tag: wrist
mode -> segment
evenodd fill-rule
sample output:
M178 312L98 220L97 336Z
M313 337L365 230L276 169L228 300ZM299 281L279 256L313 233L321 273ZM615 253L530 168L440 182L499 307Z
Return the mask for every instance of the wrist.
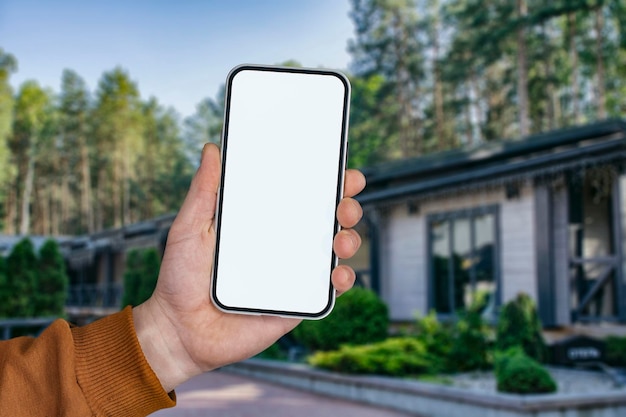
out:
M133 309L133 317L137 338L147 361L166 392L171 392L179 385L192 377L203 372L194 364L182 343L174 325L161 310L156 300L150 299Z

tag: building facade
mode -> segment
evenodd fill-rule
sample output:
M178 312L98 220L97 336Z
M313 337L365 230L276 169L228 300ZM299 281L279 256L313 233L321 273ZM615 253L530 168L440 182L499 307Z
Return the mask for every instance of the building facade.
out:
M529 294L537 303L544 327L558 327L601 322L626 324L626 174L626 124L620 119L503 142L492 142L471 150L455 151L420 158L398 161L365 169L368 186L358 198L365 210L362 233L368 237L365 247L369 262L357 259L355 266L366 273L362 281L378 291L389 306L391 317L396 322L410 321L433 310L445 318L479 300L483 300L485 317L495 317L499 306L522 292Z
M358 254L346 262L357 270L360 283L377 291L388 305L393 322L411 322L433 310L442 318L450 317L478 300L483 301L485 318L495 318L500 306L520 293L527 293L536 301L544 326L550 328L570 327L588 323L612 323L626 329L626 121L610 120L594 124L508 141L487 143L474 149L453 151L414 159L401 160L364 169L368 187L357 197L364 209L364 218L358 227L364 241ZM162 252L175 215L171 214L147 221L90 235L58 239L67 264L71 282L67 311L72 315L103 315L120 308L126 253L132 249L153 247ZM5 238L0 249L7 253L17 237Z

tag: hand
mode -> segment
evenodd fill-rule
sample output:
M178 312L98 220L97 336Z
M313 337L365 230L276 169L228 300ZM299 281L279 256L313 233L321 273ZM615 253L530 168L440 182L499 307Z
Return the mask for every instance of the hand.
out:
M267 348L279 338L297 326L299 319L231 314L224 313L215 308L210 299L209 291L216 236L214 225L216 198L220 177L220 157L218 147L209 144L204 147L200 166L192 182L186 198L170 230L156 288L151 298L133 310L133 316L138 339L148 362L158 377L164 389L169 392L181 383L198 374L251 357ZM348 258L354 255L360 246L361 238L351 227L355 226L363 214L358 202L351 198L365 187L365 178L359 171L346 170L344 197L337 208L337 218L343 229L335 236L333 248L339 258ZM340 265L332 271L332 282L339 295L351 288L355 280L355 273L349 266Z

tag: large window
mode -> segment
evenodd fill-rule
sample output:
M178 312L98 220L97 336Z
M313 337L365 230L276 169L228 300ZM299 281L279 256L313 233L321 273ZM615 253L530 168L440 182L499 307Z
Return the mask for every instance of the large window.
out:
M433 215L429 216L430 271L431 307L441 314L451 314L467 308L475 302L481 303L486 314L492 313L495 304L498 280L497 255L497 207L491 206L485 208Z

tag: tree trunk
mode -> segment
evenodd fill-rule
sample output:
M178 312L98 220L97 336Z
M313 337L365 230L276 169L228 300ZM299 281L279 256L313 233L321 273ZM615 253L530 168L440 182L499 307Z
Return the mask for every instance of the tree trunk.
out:
M112 199L113 221L113 228L120 228L123 224L122 214L123 212L123 199L124 177L123 157L121 149L114 149L113 167L111 188L112 190Z
M544 47L544 53L543 60L545 77L547 81L546 88L546 108L547 130L551 131L556 128L555 118L554 103L555 89L553 79L553 71L550 50L549 41L547 41ZM551 33L546 28L547 22L543 22L542 28L545 38L549 39Z
M84 138L81 138L80 166L81 178L80 194L81 222L86 231L90 234L94 233L95 229L94 220L94 208L92 202L92 189L88 148L84 142Z
M466 143L470 146L474 144L473 130L473 126L471 114L472 103L471 102L471 96L469 93L470 89L469 84L466 81L464 91L463 90L464 96L457 96L459 100L466 98L468 99L467 105L464 106L463 111L465 125L465 129Z
M5 202L4 234L14 235L16 231L16 202L17 184L13 181L9 181L7 184L7 194Z
M470 77L470 101L472 116L472 126L473 128L472 135L474 143L478 144L482 142L482 135L480 125L481 120L480 111L480 97L478 83L475 70L472 70Z
M69 180L69 176L66 172L62 179L62 182L59 188L59 195L58 195L60 215L60 221L55 225L56 233L66 234L70 234L70 223L74 205L72 200L73 200L70 189ZM71 233L75 234L79 232L73 229Z
M56 235L68 233L67 227L69 215L69 205L70 201L67 183L68 183L68 173L63 173L60 181L53 186L51 198L52 205L51 218L51 234Z
M572 77L571 81L572 93L572 102L573 118L574 124L580 124L582 120L580 97L579 76L579 57L576 45L576 24L575 13L571 12L567 15L568 25L568 31L570 54L570 58L572 65Z
M393 51L395 63L395 71L397 94L399 107L398 122L398 128L399 146L402 158L416 155L421 153L422 145L421 137L414 126L420 122L414 111L414 104L413 100L419 92L415 91L419 88L416 81L409 62L410 45L411 41L415 35L406 20L408 18L405 14L403 9L394 8L392 11L392 26L394 35L393 44Z
M597 87L597 92L596 96L597 104L597 117L600 119L605 119L607 115L606 110L605 78L605 71L603 55L602 51L604 22L602 6L601 6L596 9L595 14L596 47L596 65Z
M94 231L101 231L104 227L104 217L105 205L107 196L105 190L107 184L105 170L101 168L98 173L98 178L96 190L96 198L97 204L95 208L94 217Z
M33 190L34 176L34 151L31 144L31 150L29 150L26 175L24 183L24 187L22 195L21 214L21 219L19 231L19 234L24 236L29 234L30 230L30 203Z
M39 209L34 209L35 219L33 226L34 233L44 235L50 234L51 214L51 195L49 187L46 186L40 183L37 188L34 206Z
M395 44L395 53L397 61L397 81L396 86L398 94L399 109L398 122L399 147L401 151L401 157L407 157L411 155L411 146L410 142L411 134L411 108L410 97L408 92L410 87L410 75L405 61L406 57L405 58L407 39L407 35L403 28L401 15L396 11L393 22L395 32L399 43Z
M130 152L126 150L123 156L123 178L122 203L122 224L125 225L132 223L130 197L130 188L131 178L130 171L131 171L129 158Z
M517 65L518 69L517 90L518 101L519 121L519 131L521 136L525 136L529 135L529 110L528 87L528 75L527 48L525 36L525 21L517 30ZM527 9L526 0L517 0L517 6L518 18L521 20L525 18L527 14Z
M450 148L452 144L446 143L444 124L444 114L443 91L441 76L441 70L439 61L440 49L440 40L439 1L437 0L432 4L433 9L432 14L434 20L432 28L431 39L433 47L433 73L435 118L436 123L437 149L440 151Z

